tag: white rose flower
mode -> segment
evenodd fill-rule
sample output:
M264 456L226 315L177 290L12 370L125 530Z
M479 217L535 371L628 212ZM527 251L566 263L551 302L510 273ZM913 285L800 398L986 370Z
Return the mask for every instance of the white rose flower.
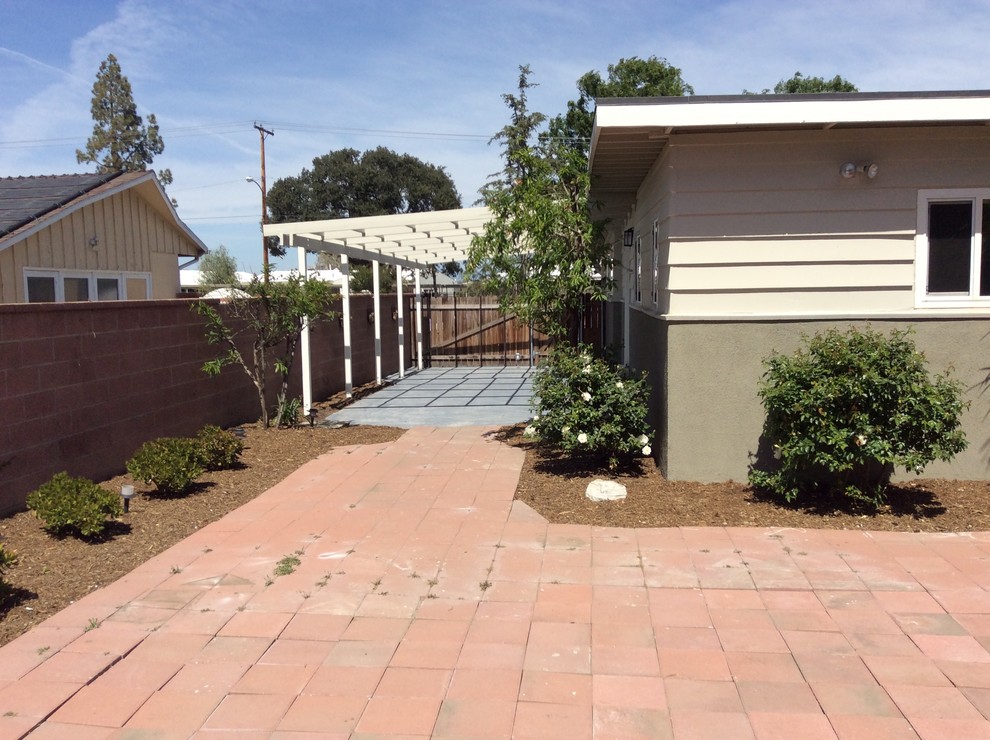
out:
M586 434L582 432L583 433L579 433L577 438L579 443L583 444L588 442L588 438Z
M855 441L857 446L863 446L867 442L867 438L861 434L856 434L855 437Z
M524 428L524 436L533 436L536 434L536 430L534 426L529 425Z
M639 444L644 446L649 444L649 438L644 434L639 436Z
M616 388L622 389L624 386L623 382L619 381L615 383Z
M584 401L589 402L591 401L591 394L588 392L583 392L581 397Z
M564 436L570 433L570 428L569 426L566 426L562 427L561 432Z
M642 448L642 454L645 456L650 456L652 452L651 446L647 445Z
M781 449L779 445L773 445L773 455L776 460L780 460L782 456Z

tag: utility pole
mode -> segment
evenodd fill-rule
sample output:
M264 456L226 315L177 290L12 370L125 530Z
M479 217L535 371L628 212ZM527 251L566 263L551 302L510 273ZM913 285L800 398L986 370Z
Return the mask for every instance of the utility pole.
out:
M267 197L266 174L265 141L266 136L274 136L274 131L266 129L260 124L256 122L252 126L259 131L260 139L261 183L260 182L262 208L261 217L264 281L267 285L269 278L269 253L267 239L264 233L263 227L267 222Z

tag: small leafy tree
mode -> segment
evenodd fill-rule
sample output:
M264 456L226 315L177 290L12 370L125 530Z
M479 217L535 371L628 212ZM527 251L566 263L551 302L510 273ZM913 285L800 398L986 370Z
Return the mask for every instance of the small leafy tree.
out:
M650 392L645 373L637 375L626 367L610 365L602 359L594 357L592 348L585 346L574 347L564 344L555 348L546 362L539 367L534 382L534 408L536 415L526 431L543 442L574 455L606 459L612 469L641 455L650 457L652 432L647 421L649 396Z
M147 126L137 111L129 81L122 73L119 62L112 53L101 64L92 89L91 111L94 125L85 149L76 151L77 163L96 163L98 172L142 171L151 165L155 157L164 151L164 146L154 114L149 114ZM172 184L171 170L162 170L157 174L163 185Z
M510 122L492 139L503 144L504 169L483 189L483 199L493 215L483 234L473 237L467 270L489 292L499 296L502 310L514 313L552 337L564 337L575 326L578 310L585 298L605 300L612 285L604 277L611 250L603 237L603 224L591 218L589 197L590 179L584 154L557 138L538 135L546 116L528 109L527 95L532 86L529 66L521 66L517 94L502 95L510 111Z
M221 354L204 364L203 371L216 377L226 365L239 365L253 382L258 395L262 424L266 429L271 425L267 400L267 374L273 368L280 380L277 402L280 410L288 403L288 383L301 331L306 323L332 317L329 307L336 294L332 286L326 282L293 274L284 282L264 281L255 275L250 283L242 287L248 297L232 297L227 305L226 319L214 304L204 301L197 302L193 307L206 321L206 338L209 343L221 345ZM240 348L242 340L250 343L250 355L245 357Z
M236 259L229 252L225 246L221 244L215 250L211 250L201 258L199 263L201 277L200 284L205 287L234 286L238 283Z
M894 331L888 336L869 330L850 329L846 333L833 329L807 340L806 347L789 356L774 354L765 360L766 369L759 393L767 412L764 435L779 462L768 470L752 469L749 482L792 501L805 495L839 493L875 506L881 504L895 465L920 474L927 464L937 459L947 461L967 446L961 426L961 414L967 405L962 399L962 385L945 374L929 376L925 356L918 352L907 331Z

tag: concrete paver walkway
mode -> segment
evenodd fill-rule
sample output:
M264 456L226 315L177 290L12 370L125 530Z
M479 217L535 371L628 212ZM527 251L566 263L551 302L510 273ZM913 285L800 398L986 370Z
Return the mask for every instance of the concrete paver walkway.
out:
M480 428L417 429L390 444L338 449L304 466L273 489L0 649L0 737L49 738L338 738L404 737L565 738L990 738L990 533L949 535L717 528L623 530L550 524L512 498L523 454L484 437Z
M447 367L429 368L412 373L332 414L327 421L407 428L422 426L505 426L528 420L531 416L530 403L534 370L526 366L488 366L484 367Z

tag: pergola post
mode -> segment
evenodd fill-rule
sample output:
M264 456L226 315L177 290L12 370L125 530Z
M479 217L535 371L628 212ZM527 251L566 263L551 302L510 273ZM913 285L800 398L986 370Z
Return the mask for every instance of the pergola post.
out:
M376 383L382 385L382 357L380 295L380 286L379 263L376 259L372 261L373 296L374 338L375 351Z
M312 384L311 357L310 332L310 319L307 315L303 321L300 342L300 347L302 367L302 380L303 408L304 414L308 415L313 403ZM297 247L298 272L304 282L307 278L306 251L304 247ZM283 243L288 243L284 238Z
M344 360L345 394L346 398L351 398L353 394L352 361L352 350L350 318L349 261L347 255L342 254L340 259L341 263L342 282L341 286L342 306L342 321L344 349Z
M404 312L402 286L402 266L396 263L395 267L396 273L397 311L398 337L399 373L399 378L404 378L405 374L404 339Z
M417 370L423 370L423 338L422 305L422 295L420 270L415 270L415 306L416 316L415 320L416 336L416 342Z

